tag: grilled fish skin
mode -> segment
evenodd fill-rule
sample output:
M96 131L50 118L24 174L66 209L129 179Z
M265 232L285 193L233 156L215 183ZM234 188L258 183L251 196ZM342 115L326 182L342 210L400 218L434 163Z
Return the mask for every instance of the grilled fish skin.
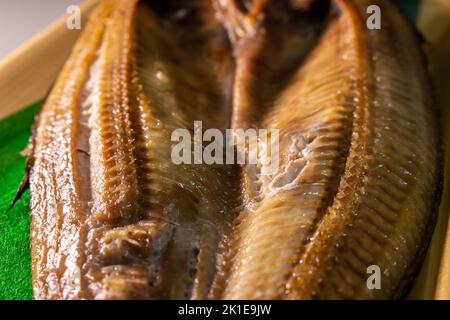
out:
M426 247L433 225L441 175L439 134L427 72L413 30L387 0L343 0L325 1L282 0L141 1L105 0L96 9L60 75L38 119L30 164L32 265L34 294L36 299L354 299L399 297L404 293ZM268 161L246 166L174 164L171 159L171 132L182 127L193 133L195 120L202 120L204 128L271 128L280 130L280 167L271 175L261 175ZM382 8L382 30L366 29L366 7L375 4ZM382 271L381 290L368 290L367 267L377 265Z

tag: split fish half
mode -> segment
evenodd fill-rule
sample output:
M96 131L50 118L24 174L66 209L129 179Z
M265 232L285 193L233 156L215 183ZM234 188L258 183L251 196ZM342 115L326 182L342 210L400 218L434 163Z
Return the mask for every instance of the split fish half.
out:
M32 276L35 299L334 299L399 298L406 293L421 262L431 236L439 202L441 170L439 128L426 67L414 30L391 3L381 0L288 1L260 0L163 1L103 0L92 15L36 121L30 159ZM196 133L195 121L202 121L204 130L265 128L279 130L279 167L272 172L262 155L254 165L176 164L171 157L173 132L181 128ZM381 29L369 30L366 23L368 5L378 5L382 11ZM380 287L374 288L367 284L371 269L380 270Z

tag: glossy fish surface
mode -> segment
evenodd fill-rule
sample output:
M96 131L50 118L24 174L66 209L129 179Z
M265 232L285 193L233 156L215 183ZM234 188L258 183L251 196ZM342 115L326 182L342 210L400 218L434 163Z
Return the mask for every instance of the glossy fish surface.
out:
M412 27L389 1L349 0L322 1L282 0L141 1L105 0L97 7L67 62L37 120L30 165L32 262L34 295L38 299L378 299L402 297L406 293L425 252L433 228L438 201L441 170L439 129L425 63ZM182 128L195 135L197 120L205 129L278 129L279 167L271 173L263 154L259 154L257 164L176 164L171 157L173 132ZM368 5L378 5L382 12L382 29L368 30L366 22ZM380 270L381 288L374 289L367 284L372 269ZM262 141L262 150L274 150L268 141Z

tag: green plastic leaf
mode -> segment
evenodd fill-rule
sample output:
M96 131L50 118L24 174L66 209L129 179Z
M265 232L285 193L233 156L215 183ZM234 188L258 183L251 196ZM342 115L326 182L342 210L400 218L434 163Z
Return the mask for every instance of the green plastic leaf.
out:
M35 114L41 103L36 103L30 107L0 122L0 299L32 299L31 272L29 241L30 218L29 211L29 191L26 192L10 211L8 210L23 177L26 158L20 154L27 146Z
M420 7L421 0L394 0L393 2L397 4L406 14L412 21L416 21L419 5Z

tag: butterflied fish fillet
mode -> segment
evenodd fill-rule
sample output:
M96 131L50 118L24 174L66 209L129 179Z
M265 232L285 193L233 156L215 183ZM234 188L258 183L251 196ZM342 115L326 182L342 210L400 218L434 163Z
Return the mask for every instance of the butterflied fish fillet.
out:
M203 127L224 128L228 125L230 109L229 87L232 79L233 62L228 41L221 27L211 19L210 7L198 2L185 10L197 10L183 19L164 17L164 7L155 12L141 6L137 15L137 1L104 1L95 12L73 52L41 113L37 129L31 178L32 200L32 247L34 290L36 298L55 299L196 298L206 296L215 273L215 253L233 219L235 174L233 166L174 165L170 159L171 133L176 128L192 129L194 119L203 121Z
M213 298L236 299L321 299L396 298L405 294L425 251L434 224L441 172L439 134L427 72L414 32L400 13L386 0L287 1L263 0L162 1L104 0L96 9L60 75L36 123L30 167L33 285L36 299L196 299ZM175 164L171 158L171 132L181 128L194 132L194 121L202 121L203 128L234 129L262 128L279 130L279 168L270 174L262 152L257 165ZM382 11L382 30L369 30L366 25L368 5L379 5ZM371 265L381 270L381 289L372 290L367 284Z

